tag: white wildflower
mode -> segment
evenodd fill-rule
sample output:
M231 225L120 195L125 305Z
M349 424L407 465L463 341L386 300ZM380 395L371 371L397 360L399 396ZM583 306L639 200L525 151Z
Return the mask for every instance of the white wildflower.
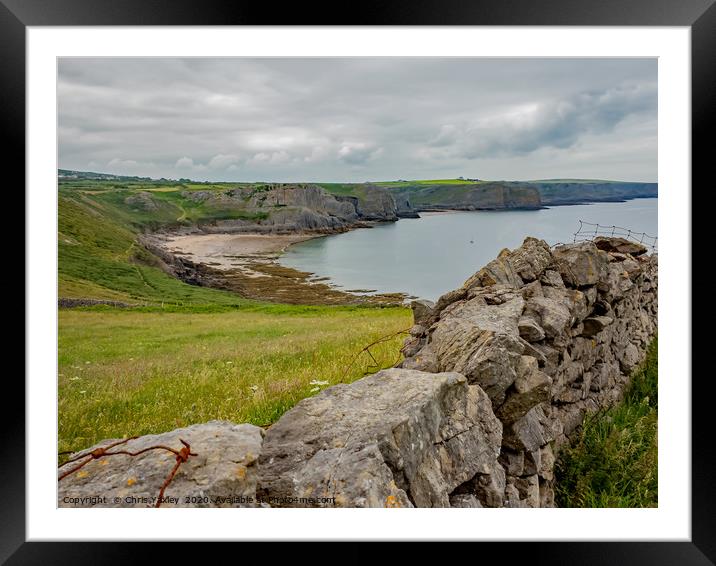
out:
M320 391L320 387L315 387L310 390L311 394L312 393Z
M330 384L329 383L329 381L325 381L313 380L309 382L309 384L314 385L322 386Z

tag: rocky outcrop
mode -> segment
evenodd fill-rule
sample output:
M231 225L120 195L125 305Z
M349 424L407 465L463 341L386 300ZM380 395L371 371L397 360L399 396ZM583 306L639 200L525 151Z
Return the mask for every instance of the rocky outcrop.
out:
M367 222L384 221L394 221L398 219L396 203L388 190L373 185L362 185L356 188L356 196L333 195L320 186L307 184L270 184L242 187L221 191L185 191L181 196L201 203L209 211L217 211L215 220L201 224L201 229L206 232L220 232L224 233L241 232L278 233L311 232L325 233L340 232ZM229 220L220 218L229 215Z
M177 462L177 456L169 450L152 448L156 446L164 446L179 451L184 447L183 441L189 445L191 453L179 466L164 492L160 507L256 507L257 462L263 441L263 430L251 424L235 424L223 421L212 421L161 434L144 436L126 441L107 440L71 456L77 460L60 467L58 471L58 506L63 507L154 507L161 489ZM87 464L74 471L70 471L86 460Z
M404 195L394 195L394 199L396 203L396 213L399 218L420 218L418 211L413 207L408 197Z
M356 210L358 215L361 219L375 221L393 221L398 220L398 209L395 200L388 190L374 185L366 184L355 190L359 196L356 203Z
M529 237L518 250L505 250L458 288L433 303L418 300L412 304L415 323L403 347L405 358L399 367L382 371L350 384L336 385L298 403L266 431L247 425L214 422L129 441L125 449L135 451L160 443L179 448L180 439L188 441L195 455L182 465L165 493L182 501L221 503L283 507L554 507L554 466L561 447L568 443L587 415L618 402L657 328L658 258L639 245L617 239L549 247L545 242ZM116 496L119 506L130 506L128 495L141 495L142 507L152 503L175 459L173 453L149 451L135 457L97 453L86 466L60 481L60 505L93 506L92 495ZM83 453L87 454L112 442L107 441Z
M152 212L156 211L158 207L156 202L150 193L146 191L142 191L129 196L124 199L125 204L134 209Z

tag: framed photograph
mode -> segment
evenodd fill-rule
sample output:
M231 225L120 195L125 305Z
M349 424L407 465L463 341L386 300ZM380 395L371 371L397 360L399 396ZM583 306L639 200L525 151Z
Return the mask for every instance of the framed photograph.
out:
M216 2L115 3L0 0L2 112L14 190L25 186L26 252L26 382L4 440L2 558L10 564L83 561L90 541L95 561L130 561L136 541L424 541L523 542L508 551L540 562L592 563L711 564L716 557L709 466L708 380L691 380L691 188L706 171L706 136L711 133L716 17L713 2L428 2L370 6L351 19L303 6L281 11Z

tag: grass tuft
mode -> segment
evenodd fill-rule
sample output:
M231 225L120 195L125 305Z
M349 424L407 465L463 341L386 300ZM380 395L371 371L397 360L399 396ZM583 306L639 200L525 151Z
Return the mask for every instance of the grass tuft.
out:
M635 372L622 402L614 407L586 418L581 431L570 447L562 450L556 468L556 490L557 502L560 507L602 508L609 507L658 507L657 417L658 413L658 345L655 337L642 367Z

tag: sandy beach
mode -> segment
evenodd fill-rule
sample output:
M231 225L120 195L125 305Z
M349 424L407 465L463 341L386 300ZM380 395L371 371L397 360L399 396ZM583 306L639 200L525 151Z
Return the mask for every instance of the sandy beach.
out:
M254 262L262 260L273 260L285 250L289 245L316 237L315 235L297 234L276 235L254 234L193 234L172 236L168 237L163 245L173 254L190 256L193 261L209 265L217 269L226 270L244 266L249 262Z
M323 236L322 234L275 234L233 233L163 234L152 237L152 245L162 248L177 258L188 260L187 264L192 283L230 290L244 297L257 300L296 304L326 305L331 304L365 304L402 305L406 295L399 293L365 294L337 289L327 278L281 265L276 260L289 245ZM182 268L180 277L188 275Z

